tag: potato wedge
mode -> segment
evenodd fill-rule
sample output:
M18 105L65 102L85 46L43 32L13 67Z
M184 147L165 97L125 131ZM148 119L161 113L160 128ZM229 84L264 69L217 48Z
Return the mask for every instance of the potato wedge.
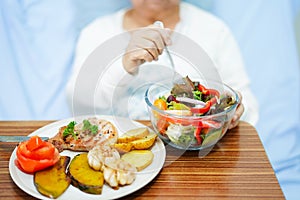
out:
M155 143L157 136L158 135L152 132L150 134L141 139L135 140L131 142L129 142L133 145L133 149L142 150L148 149L149 148Z
M148 128L144 127L142 128L140 128L132 129L126 132L118 138L117 143L128 143L132 141L140 139L148 135L149 133L149 132Z
M71 178L71 184L76 187L80 189L81 191L92 194L101 194L102 192L102 188L104 183L104 179L103 174L101 171L96 171L91 168L88 163L87 154L88 153L82 153L77 155L76 155L71 162L68 170L68 174Z
M113 144L113 147L120 153L126 153L132 150L133 144L129 142L130 143L119 143Z
M122 155L121 158L123 160L124 160L137 168L138 171L140 171L144 169L152 163L154 155L151 150L133 150L129 152Z
M34 175L34 184L38 191L43 195L50 198L56 198L63 194L65 190L69 187L71 181L69 177L67 176L66 171L68 165L70 161L70 157L66 156L61 156L58 162L53 166L44 170L35 172Z

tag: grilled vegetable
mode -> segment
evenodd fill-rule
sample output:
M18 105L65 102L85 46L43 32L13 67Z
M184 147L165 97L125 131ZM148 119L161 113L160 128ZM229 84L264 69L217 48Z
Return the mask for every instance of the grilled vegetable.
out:
M70 161L70 157L66 156L61 156L58 162L53 166L49 168L45 169L41 171L35 172L34 177L34 184L37 189L39 192L47 197L52 198L56 198L63 194L65 190L69 187L70 183L70 179L67 175L66 173L67 165L68 165Z
M83 153L75 156L71 162L68 170L68 174L71 178L71 184L84 192L94 194L100 194L102 193L102 189L104 182L103 173L100 171L96 171L91 168L88 163L87 154L88 153Z

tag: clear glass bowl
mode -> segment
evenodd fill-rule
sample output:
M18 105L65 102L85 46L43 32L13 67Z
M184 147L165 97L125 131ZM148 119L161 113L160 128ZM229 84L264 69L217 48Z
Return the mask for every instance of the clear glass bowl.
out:
M223 137L227 130L240 100L237 93L233 89L226 85L218 82L211 81L206 84L207 88L211 89L215 89L219 91L221 96L227 94L235 100L235 103L223 111L215 114L200 116L186 116L171 114L154 106L153 104L156 99L170 93L171 89L168 86L160 84L153 84L146 90L145 99L150 117L151 122L155 131L164 142L178 149L193 150L203 150L214 145Z

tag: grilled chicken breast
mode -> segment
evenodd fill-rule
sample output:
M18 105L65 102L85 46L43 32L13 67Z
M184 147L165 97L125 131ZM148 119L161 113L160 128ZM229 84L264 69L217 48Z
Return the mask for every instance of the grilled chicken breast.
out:
M64 126L60 128L58 133L52 138L47 141L51 142L61 153L63 150L82 151L89 151L94 147L99 144L113 144L117 142L118 134L117 130L113 124L107 120L95 118L89 118L78 124L74 123L73 127Z

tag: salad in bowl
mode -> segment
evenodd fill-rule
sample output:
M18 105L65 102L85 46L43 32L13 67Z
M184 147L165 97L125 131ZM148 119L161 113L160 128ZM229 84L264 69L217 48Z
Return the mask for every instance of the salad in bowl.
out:
M159 137L166 143L172 146L180 149L195 150L201 150L210 147L218 142L226 132L228 128L240 100L237 93L231 88L223 83L211 81L206 81L205 84L200 81L193 81L188 77L184 77L182 83L174 84L172 88L168 88L168 86L158 84L154 84L149 87L145 94L145 99L152 124Z

